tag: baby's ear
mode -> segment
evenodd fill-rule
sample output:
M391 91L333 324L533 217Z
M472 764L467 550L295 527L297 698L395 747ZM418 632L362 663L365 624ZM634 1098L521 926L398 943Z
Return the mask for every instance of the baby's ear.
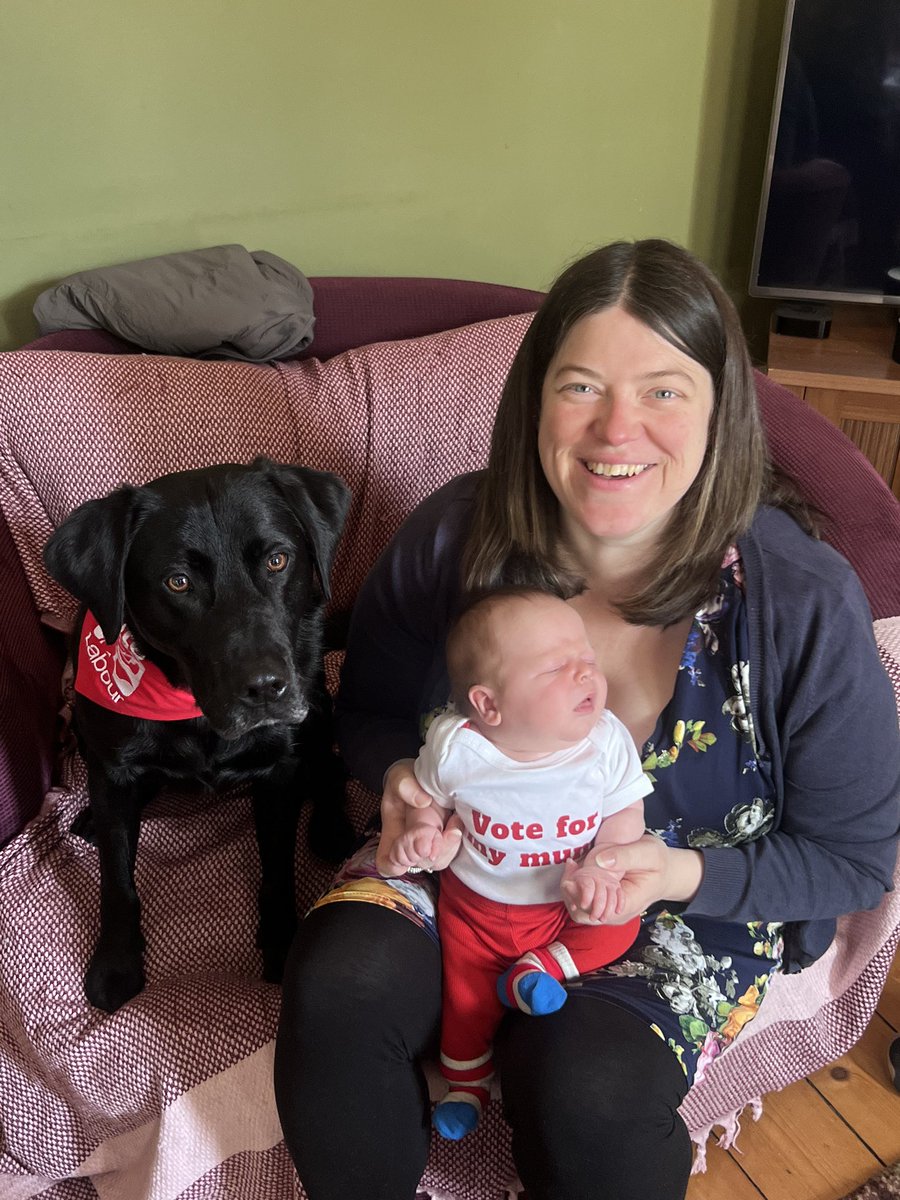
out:
M487 724L493 726L500 725L501 715L496 702L496 698L492 690L484 685L476 684L469 689L468 696L469 701L481 720Z

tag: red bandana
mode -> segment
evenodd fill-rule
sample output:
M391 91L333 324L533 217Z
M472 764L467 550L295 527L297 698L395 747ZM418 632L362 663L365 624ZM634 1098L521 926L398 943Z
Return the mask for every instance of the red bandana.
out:
M117 640L111 647L105 642L102 631L91 613L87 611L81 632L75 686L76 691L95 703L128 716L161 721L183 720L203 716L191 692L172 686L158 666L143 657L134 645L130 631L124 625Z

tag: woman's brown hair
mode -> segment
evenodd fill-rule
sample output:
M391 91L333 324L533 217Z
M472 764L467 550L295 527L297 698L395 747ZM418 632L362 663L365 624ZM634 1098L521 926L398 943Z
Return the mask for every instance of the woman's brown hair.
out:
M560 542L559 503L546 481L538 454L537 438L542 388L548 367L571 329L586 317L617 305L704 367L713 379L714 397L705 456L696 479L674 509L658 549L627 596L618 597L618 610L631 623L664 626L698 610L714 593L725 549L748 527L770 480L767 453L747 346L737 313L725 290L708 268L682 247L653 238L633 243L617 242L595 250L568 267L553 284L525 336L509 372L496 417L486 475L482 481L464 563L464 582L468 588L487 588L505 584L534 585L572 596L584 586Z

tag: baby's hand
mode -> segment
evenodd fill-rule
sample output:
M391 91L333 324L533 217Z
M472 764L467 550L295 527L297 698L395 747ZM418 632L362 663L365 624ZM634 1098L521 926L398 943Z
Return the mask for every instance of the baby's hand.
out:
M580 865L570 858L564 865L564 876L561 888L563 900L573 921L580 924L598 925L622 910L624 895L619 878L613 871L596 866L592 863Z
M431 824L414 823L414 817L408 829L395 840L389 848L387 857L391 867L403 873L411 867L430 868L437 854L442 838L442 829Z
M420 870L442 870L455 856L461 844L462 824L454 814L443 829L430 822L417 821L417 810L409 810L407 816L408 828L387 847L383 845L379 847L380 872L385 878L403 874L413 868Z

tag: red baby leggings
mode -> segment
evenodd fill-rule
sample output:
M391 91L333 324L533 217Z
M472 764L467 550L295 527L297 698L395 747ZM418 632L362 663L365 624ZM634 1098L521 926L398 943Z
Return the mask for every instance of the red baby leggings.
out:
M442 873L438 915L443 962L442 1056L460 1063L483 1059L489 1050L502 1015L507 1011L496 993L496 981L502 973L526 952L542 949L553 943L566 947L578 976L613 961L625 952L635 940L640 927L639 917L622 925L584 925L573 922L562 902L527 905L510 905L484 898L465 886L450 869Z

